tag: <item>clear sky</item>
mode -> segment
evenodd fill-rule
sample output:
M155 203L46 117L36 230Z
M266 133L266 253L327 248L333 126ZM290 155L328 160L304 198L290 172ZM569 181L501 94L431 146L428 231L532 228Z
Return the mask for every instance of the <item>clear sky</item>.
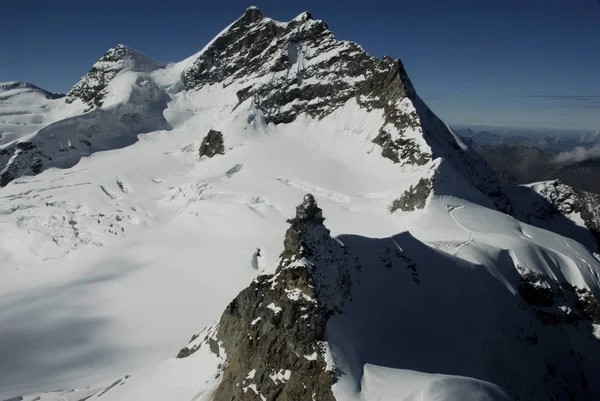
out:
M77 0L13 0L2 3L0 28L0 81L25 80L51 91L66 92L107 49L121 43L137 49L161 61L179 61L196 52L225 26L241 15L248 6L257 5L267 16L286 22L307 9L316 18L325 20L338 38L357 42L373 55L380 57L386 54L402 59L418 91L434 111L451 124L473 124L534 127L600 129L600 0L312 0L298 1L277 0L147 1L119 0L84 1Z

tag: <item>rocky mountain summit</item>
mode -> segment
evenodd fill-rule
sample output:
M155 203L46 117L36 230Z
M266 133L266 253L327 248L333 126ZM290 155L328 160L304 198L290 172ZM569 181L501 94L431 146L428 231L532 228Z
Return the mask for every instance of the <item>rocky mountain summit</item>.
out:
M388 56L380 60L369 55L357 43L337 40L323 21L313 19L311 13L304 13L286 24L265 17L259 9L251 7L221 35L216 38L182 75L187 90L196 90L219 83L226 87L236 82L241 88L236 93L239 105L248 100L262 112L267 123L290 123L303 113L321 119L350 100L369 110L380 110L385 120L371 140L381 147L381 155L400 165L423 165L437 157L443 157L473 185L492 196L501 210L510 211L510 207L500 191L497 178L477 153L470 150L431 111L419 98L401 62Z
M178 358L190 357L202 347L206 347L223 359L221 380L213 395L213 400L314 400L335 401L331 388L337 376L325 334L326 325L330 317L344 312L346 303L350 301L350 290L360 268L358 261L349 255L345 247L333 239L324 225L316 221L308 221L294 224L285 233L284 249L279 258L274 273L262 273L229 304L217 324L194 336L193 341L179 352Z
M79 82L68 92L66 100L70 104L78 98L87 105L87 111L101 107L106 95L105 90L112 80L121 72L125 70L137 72L150 72L165 66L144 54L119 43L115 48L109 49L91 68L87 74L81 78Z

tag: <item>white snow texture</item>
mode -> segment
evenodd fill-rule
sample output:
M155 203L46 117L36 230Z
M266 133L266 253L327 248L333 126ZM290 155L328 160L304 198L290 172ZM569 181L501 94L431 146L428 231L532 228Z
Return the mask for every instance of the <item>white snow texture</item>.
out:
M420 126L403 133L434 158L423 165L395 163L381 155L381 147L371 141L386 123L383 109L363 107L355 97L320 118L300 112L291 123L272 124L250 97L240 102L237 93L255 82L253 76L185 91L181 76L208 47L181 63L123 62L102 91L102 106L91 108L80 99L53 98L38 88L8 83L0 85L0 152L26 140L48 157L40 174L19 174L0 191L0 399L22 396L24 400L131 400L209 400L220 379L224 355L216 356L205 347L187 359L173 358L192 334L218 320L226 305L259 274L271 271L282 249L287 221L306 192L313 193L323 211L328 229L363 266L346 312L329 319L326 338L338 377L332 392L342 401L390 400L509 400L509 394L540 400L551 392L542 382L547 371L542 358L568 335L537 322L532 311L520 307L519 286L523 270L537 273L550 288L565 282L600 295L600 266L593 237L576 221L558 220L528 224L495 209L493 201L448 161L456 156L432 152ZM424 208L390 213L389 206L420 179L436 179ZM282 50L294 62L287 72L296 76L330 54L314 55L300 44ZM197 156L201 142L211 128L223 133L225 153L211 158ZM587 333L575 352L595 349L599 328L585 322L568 333ZM395 107L409 114L421 106L406 96ZM285 383L294 372L274 372L272 381ZM531 352L522 338L540 337L536 350ZM6 169L16 168L21 152L11 155ZM303 13L292 23L311 24ZM391 125L386 128L395 139L401 134ZM307 295L290 290L290 300ZM275 315L281 310L274 304L268 306ZM597 382L588 385L599 396Z

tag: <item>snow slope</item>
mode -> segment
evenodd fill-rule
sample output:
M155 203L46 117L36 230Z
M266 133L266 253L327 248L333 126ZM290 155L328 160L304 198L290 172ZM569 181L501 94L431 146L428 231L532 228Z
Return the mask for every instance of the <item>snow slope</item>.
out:
M346 311L329 319L326 333L331 365L339 375L332 392L338 400L450 400L561 399L598 397L599 345L593 334L597 327L577 307L577 293L566 290L568 284L600 297L600 263L593 255L595 243L590 233L570 219L555 217L546 223L526 222L497 210L506 199L485 166L410 90L396 92L399 102L379 106L375 91L334 99L329 108L307 98L274 105L266 91L287 92L299 73L306 93L313 84L306 76L345 59L327 52L313 53L309 38L290 49L288 38L321 26L304 14L287 24L261 18L253 7L192 58L167 66L144 59L143 68L117 60L108 70L110 79L87 99L101 99L101 104L74 99L69 107L91 108L89 112L55 122L26 139L43 158L44 167L30 176L29 144L11 149L8 167L23 163L0 193L0 399L28 394L24 400L137 399L209 400L220 382L226 355L215 355L206 346L189 358L174 359L191 335L207 328L196 341L201 341L232 299L260 273L272 271L283 248L283 236L295 206L307 191L316 196L332 234L363 266ZM206 60L215 58L215 44L230 50L248 43L236 36L244 26L253 32L287 30L282 43L272 54L288 57L290 77L273 89L273 77L249 63L246 77L217 79L190 87L189 76L203 77ZM225 154L198 158L199 145L211 128L223 133ZM420 181L430 182L422 207L407 195L409 207L390 212L391 204L404 194L413 194ZM552 306L524 302L523 287L553 290ZM420 150L395 163L406 147ZM404 115L412 116L412 125L397 129ZM349 91L360 85L351 80L338 83ZM285 381L287 372L274 372L276 380ZM251 84L256 96L241 96ZM331 43L345 49L352 45Z
M26 82L11 81L0 83L0 146L4 145L33 133L49 123L77 114L81 113L82 109L68 106L62 98L64 95L51 93Z

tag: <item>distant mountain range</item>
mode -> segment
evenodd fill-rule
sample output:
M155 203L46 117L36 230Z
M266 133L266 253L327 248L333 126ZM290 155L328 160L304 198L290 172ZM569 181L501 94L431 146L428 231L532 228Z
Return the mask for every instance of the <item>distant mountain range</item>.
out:
M497 173L500 179L505 183L527 184L534 182L557 179L566 184L578 189L590 192L600 193L600 132L559 133L554 132L549 136L547 131L541 131L524 131L521 136L513 130L509 136L489 131L476 131L467 127L456 131L481 154Z
M517 128L477 127L453 127L460 136L472 139L476 144L484 146L511 145L520 145L545 149L549 149L556 152L570 151L578 147L582 147L588 149L600 145L600 130L569 130L547 129Z

